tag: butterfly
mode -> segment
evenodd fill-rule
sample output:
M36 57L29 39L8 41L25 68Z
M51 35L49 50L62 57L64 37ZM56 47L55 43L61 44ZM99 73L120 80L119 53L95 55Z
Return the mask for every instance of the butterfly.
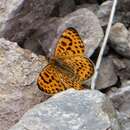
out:
M94 65L92 61L89 58L85 57L84 51L85 53L85 48L84 44L75 28L70 27L66 29L65 29L58 41L55 49L54 54L50 59L50 63L44 68L42 70L39 74L37 81L38 88L44 92L52 95L70 88L73 88L77 90L80 90L84 88L82 84L83 82L84 81L89 79L94 73Z

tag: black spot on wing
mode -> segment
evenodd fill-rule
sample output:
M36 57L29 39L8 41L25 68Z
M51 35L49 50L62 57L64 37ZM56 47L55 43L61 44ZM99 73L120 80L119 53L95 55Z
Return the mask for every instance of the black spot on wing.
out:
M72 42L72 39L70 37L62 35L61 37L67 39L71 42Z

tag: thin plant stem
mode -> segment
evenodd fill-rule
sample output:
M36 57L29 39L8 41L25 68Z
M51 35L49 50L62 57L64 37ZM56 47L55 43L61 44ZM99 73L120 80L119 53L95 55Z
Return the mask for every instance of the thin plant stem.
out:
M115 12L117 3L118 0L114 0L113 3L112 9L110 15L108 25L105 33L105 37L104 37L100 52L99 53L99 54L96 65L95 70L95 72L92 79L91 84L91 89L94 90L96 85L97 75L98 77L99 70L103 55L107 42L110 31L112 24Z

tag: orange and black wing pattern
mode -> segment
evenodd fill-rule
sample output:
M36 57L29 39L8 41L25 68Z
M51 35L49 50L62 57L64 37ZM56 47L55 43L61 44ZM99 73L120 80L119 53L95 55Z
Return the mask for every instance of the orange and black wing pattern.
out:
M74 28L70 27L71 28L66 29L61 36L58 41L57 44L54 55L56 57L60 57L65 56L65 57L69 56L78 55L83 55L84 53L85 48L83 42L80 37L78 33Z
M72 70L76 73L74 74L77 75L79 81L82 81L87 80L92 77L92 76L94 73L94 66L93 62L88 58L83 56L78 55L80 56L76 56L64 59L63 62L70 67L74 69Z
M56 69L50 64L49 64L44 68L43 69L39 75L37 80L37 84L39 88L39 89L48 94L51 94L52 95L65 90L69 88L73 88L72 87L79 90L84 88L80 85L81 84L77 82L73 82L68 78L69 77L65 75L61 72Z
M74 28L70 27L65 30L61 36L58 41L55 49L54 56L55 60L59 58L61 59L64 66L69 66L74 73L74 77L76 77L76 80L75 78L71 79L71 77L66 74L64 69L58 69L53 62L52 62L45 67L40 73L38 77L37 82L39 89L40 89L46 93L52 95L61 91L63 91L69 88L74 88L78 90L83 89L82 83L80 82L88 79L93 76L94 70L94 66L92 62L89 58L85 57L84 53L85 49L84 44L80 37L78 33ZM64 68L63 66L62 68Z

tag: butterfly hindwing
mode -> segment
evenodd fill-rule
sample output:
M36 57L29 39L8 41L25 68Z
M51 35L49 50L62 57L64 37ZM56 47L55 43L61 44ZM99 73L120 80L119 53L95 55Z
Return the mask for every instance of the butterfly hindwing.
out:
M55 68L54 67L53 65L49 64L44 68L43 69L39 75L37 80L37 84L39 88L39 89L46 93L51 94L51 95L57 93L61 91L63 91L69 88L73 88L72 87L79 90L83 88L82 87L79 83L75 82L73 82L69 79L67 75L63 75L65 74L61 72Z
M80 37L78 33L74 28L70 27L71 28L67 28L63 33L59 39L57 43L57 44L54 55L56 57L64 56L68 56L72 55L70 56L77 55L82 55L84 54L84 50L85 48L83 42Z
M37 84L40 90L41 90L46 93L51 94L59 92L59 91L63 89L62 86L64 86L60 83L60 79L57 73L58 73L54 67L50 64L49 64L44 68L43 69L39 75L37 80ZM59 89L60 87L60 90Z

